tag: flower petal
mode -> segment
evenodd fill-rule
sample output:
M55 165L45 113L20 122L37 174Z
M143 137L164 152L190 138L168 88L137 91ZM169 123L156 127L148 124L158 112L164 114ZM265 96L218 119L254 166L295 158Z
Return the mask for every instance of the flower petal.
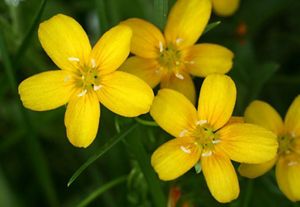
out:
M112 28L103 35L98 41L94 47L91 53L91 60L94 60L95 67L98 67L101 74L106 74L114 71L121 66L121 64L125 61L129 54L130 50L130 45L131 41L132 33L131 29L127 26L123 25L119 25Z
M153 99L154 95L152 89L143 81L137 77L131 74L120 71L116 71L112 73L104 76L102 76L101 82L101 88L97 91L98 97L101 103L110 110L117 114L128 117L132 117L149 112Z
M182 0L178 0L172 8L169 14L167 22L165 29L165 35L167 43L171 43L178 46L179 49L185 48L185 47L193 45L198 39L202 33L206 26L210 17L211 11L211 0L188 0L190 1Z
M237 198L239 194L239 186L237 176L234 168L229 158L215 154L211 155L213 156L201 157L201 167L203 171L204 176L210 191L214 198L218 201L222 203L229 202Z
M273 132L277 135L280 135L283 129L283 122L279 114L272 106L265 102L261 101L255 100L246 108L245 113L245 120L246 122L255 124L263 127Z
M59 14L54 16L48 20L41 23L39 27L38 32L39 39L45 51L48 55L58 67L65 70L74 71L78 66L78 64L84 64L87 62L91 49L88 37L87 36L81 25L72 18L61 14Z
M157 27L150 23L144 20L136 18L131 18L127 20L120 23L128 26L132 29L133 33L131 44L131 51L132 53L141 57L148 58L157 58L159 54L159 53L165 46L165 41L163 36L161 32Z
M121 67L120 70L133 74L145 81L149 86L153 88L160 82L161 78L161 73L159 69L160 66L158 64L154 59L150 59L142 58L135 56L128 58Z
M194 83L190 75L189 75L185 73L180 73L182 74L172 75L168 75L162 78L161 83L161 88L169 88L177 91L181 93L187 97L194 105L195 103L196 95Z
M223 74L227 73L232 67L233 63L232 60L234 56L232 52L228 49L220 45L214 44L202 43L204 44L198 44L190 47L186 49L183 53L184 59L186 63L185 65L192 75L196 76L205 77L209 75L214 73Z
M65 115L65 125L67 129L67 136L71 144L77 147L88 147L92 143L95 138L97 134L99 122L100 114L100 109L99 102L95 93L93 92L80 97L76 96L72 97L67 107Z
M299 201L300 199L300 181L299 177L300 173L300 162L299 155L296 156L292 155L292 157L287 158L283 157L279 158L279 160L276 166L276 176L277 182L281 191L292 201Z
M276 156L278 144L277 139L275 134L268 130L256 125L243 123L238 123L224 127L217 132L219 136L221 141L216 147L219 152L219 150L223 153L228 155L232 160L243 163L249 163L253 164L262 163L268 161L272 159Z
M72 76L68 71L55 70L53 71L49 71L40 73L30 77L21 82L18 89L23 105L27 108L38 111L41 111L54 109L67 103L73 91Z
M275 164L277 160L277 157L274 158L266 162L259 164L247 164L243 163L239 166L238 170L241 175L248 178L255 178L260 176L264 174L270 170L272 169L272 168Z
M196 164L200 157L201 150L199 146L195 144L195 139L191 137L186 137L182 138L176 138L169 141L159 147L153 154L151 158L151 163L154 169L158 174L159 178L162 180L172 180L184 174Z
M289 108L285 118L285 122L286 130L290 133L295 136L300 136L300 95L298 95L294 100Z
M238 9L240 0L212 0L213 4L213 8L215 13L220 16L229 16L233 14Z
M155 98L151 107L150 113L154 120L166 131L175 137L179 137L188 136L188 132L193 130L196 126L197 118L197 113L195 108L189 100L185 96L178 92L170 89L161 89Z
M199 98L198 107L199 120L205 120L212 126L214 130L216 130L223 126L227 123L231 116L233 111L236 99L236 88L234 83L231 78L225 75L211 75L206 77L202 85Z

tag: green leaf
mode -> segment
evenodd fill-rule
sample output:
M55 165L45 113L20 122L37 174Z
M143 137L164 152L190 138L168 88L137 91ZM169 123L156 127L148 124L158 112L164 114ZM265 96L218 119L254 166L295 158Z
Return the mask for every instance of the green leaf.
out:
M82 207L86 206L94 200L99 196L107 191L112 188L126 181L127 179L127 175L126 175L115 179L103 185L91 193L78 204L77 207Z
M134 124L126 130L118 134L112 138L104 145L92 156L77 170L75 172L71 177L68 182L67 184L68 188L79 176L86 168L98 159L103 155L110 149L114 146L136 128L138 124Z
M152 121L145 120L137 117L136 116L135 120L142 125L147 126L151 126L158 127L159 126L156 122Z
M204 34L208 32L218 26L221 22L222 21L217 21L212 23L211 23L207 25L203 33Z
M164 28L167 17L168 9L168 0L154 0L154 10L153 14L155 15L154 18L156 25L162 30Z

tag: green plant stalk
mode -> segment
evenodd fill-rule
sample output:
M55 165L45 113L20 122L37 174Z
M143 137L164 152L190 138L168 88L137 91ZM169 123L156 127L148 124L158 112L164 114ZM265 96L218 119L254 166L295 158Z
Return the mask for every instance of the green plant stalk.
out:
M105 4L105 0L95 0L96 9L98 18L99 25L100 35L102 35L107 31L109 27L107 15Z
M137 117L135 118L136 122L137 122L142 125L147 126L158 127L158 124L156 122L152 121L144 120L140 118Z
M244 197L243 207L249 207L250 205L251 198L253 193L253 180L249 179L247 182L246 190L245 199Z
M162 190L160 182L152 167L150 163L150 157L147 153L141 141L142 136L141 133L141 129L140 126L133 135L128 137L127 140L128 145L127 146L129 149L134 155L143 173L146 180L152 197L154 202L154 206L157 207L165 207L166 205L166 199Z
M67 184L68 187L74 182L85 169L99 158L104 154L110 149L114 146L131 132L137 127L137 124L134 124L126 130L125 131L118 134L112 138L104 145L99 149L97 153L96 153L92 156L82 165L81 165L79 169L75 171L76 172L72 175Z
M115 179L105 184L94 191L80 202L77 206L78 207L82 207L86 206L94 200L99 196L107 191L112 188L126 181L127 179L127 175L126 175Z
M23 57L30 43L34 32L37 26L40 21L41 17L45 7L47 0L42 0L37 12L34 18L30 27L22 41L19 48L18 49L16 53L15 60L16 63L18 63L21 57Z
M53 183L50 175L49 170L45 156L38 141L34 130L30 123L30 120L20 101L18 101L17 108L21 118L21 124L25 127L26 131L26 140L25 138L27 152L31 159L32 166L42 188L48 201L51 206L58 206L58 200L55 192ZM3 35L3 31L0 31L0 49L2 56L5 72L12 90L16 99L18 99L17 83L11 62Z
M166 22L168 10L168 0L154 0L154 12L153 12L155 16L154 17L154 21L158 27L159 27L162 31L164 27Z

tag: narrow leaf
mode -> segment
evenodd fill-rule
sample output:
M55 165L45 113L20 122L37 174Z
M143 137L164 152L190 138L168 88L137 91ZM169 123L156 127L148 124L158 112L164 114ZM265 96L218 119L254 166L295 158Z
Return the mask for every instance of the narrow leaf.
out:
M218 26L221 22L222 21L217 21L212 23L211 23L207 25L203 33L204 34L208 32Z

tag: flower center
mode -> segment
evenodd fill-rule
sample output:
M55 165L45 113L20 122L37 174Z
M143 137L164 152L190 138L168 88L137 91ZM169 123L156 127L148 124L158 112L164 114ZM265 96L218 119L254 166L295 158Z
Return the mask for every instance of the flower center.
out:
M202 148L202 156L211 156L214 150L215 145L219 143L220 141L218 134L217 134L213 131L212 127L207 124L206 121L204 124L203 121L199 121L199 123L197 123L197 125L196 129L192 132L192 137L193 135L196 139L197 144Z
M278 139L279 146L278 151L279 154L290 154L293 150L294 152L294 145L295 137L288 134L287 135L279 136Z
M94 59L91 59L91 63L90 65L84 64L79 64L81 63L79 59L77 58L69 58L70 61L78 63L76 65L77 70L75 74L75 86L81 89L79 94L78 95L79 97L84 95L89 92L98 90L102 87L100 83L99 71L95 61Z

